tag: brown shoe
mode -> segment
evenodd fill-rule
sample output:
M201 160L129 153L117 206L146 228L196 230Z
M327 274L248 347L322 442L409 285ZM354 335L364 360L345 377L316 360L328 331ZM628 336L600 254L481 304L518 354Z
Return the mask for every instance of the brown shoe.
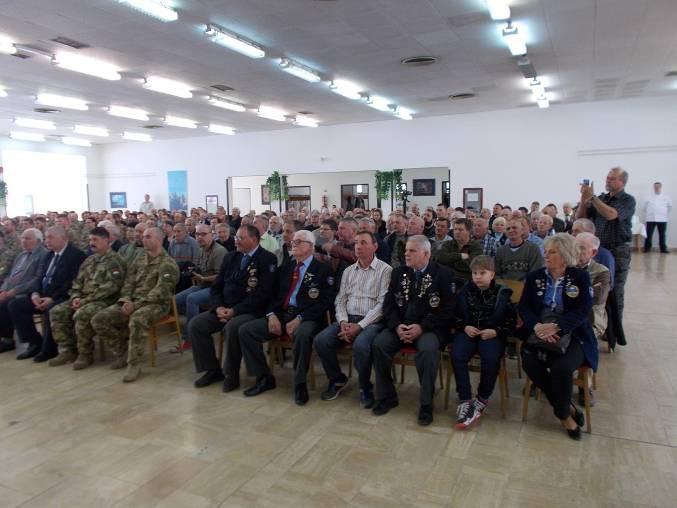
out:
M80 370L84 369L93 364L94 361L92 356L88 356L79 354L73 365L73 370Z
M69 351L60 352L56 357L49 360L47 364L51 367L60 366L74 361L76 357L74 353Z
M119 369L124 368L127 366L127 357L125 356L119 356L121 357L116 357L113 362L110 366L110 369L115 370Z
M126 374L123 378L123 382L128 383L134 382L139 376L141 372L140 366L133 364L128 365Z

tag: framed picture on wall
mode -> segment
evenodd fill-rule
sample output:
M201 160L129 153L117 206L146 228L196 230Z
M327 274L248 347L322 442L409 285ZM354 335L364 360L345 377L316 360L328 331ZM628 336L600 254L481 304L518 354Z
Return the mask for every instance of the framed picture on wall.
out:
M206 209L207 213L215 214L217 211L219 204L219 202L218 195L207 195L205 196L206 202Z
M463 188L463 207L466 209L470 207L477 211L481 210L483 206L483 188Z
M435 196L435 179L413 179L413 196Z
M127 208L127 203L126 192L109 192L110 202L110 208Z
M270 194L269 187L266 185L261 185L261 203L264 205L270 205Z

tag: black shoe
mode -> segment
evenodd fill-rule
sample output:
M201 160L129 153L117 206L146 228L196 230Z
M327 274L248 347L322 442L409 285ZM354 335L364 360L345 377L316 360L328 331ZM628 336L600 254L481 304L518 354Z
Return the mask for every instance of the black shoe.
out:
M585 417L583 412L579 411L573 403L571 403L571 406L574 412L571 415L574 420L577 424L577 425L581 427L585 425Z
M342 375L341 377L336 380L330 382L326 391L322 392L320 398L324 401L331 401L336 399L345 388L347 384L348 380L346 376Z
M9 351L14 350L16 346L15 345L14 341L12 339L8 339L2 338L4 339L0 339L0 353L8 352Z
M57 356L58 354L57 352L51 351L42 351L36 355L33 359L34 362L39 363L45 362Z
M300 384L295 387L295 395L294 400L297 405L302 406L306 404L309 400L309 396L306 384Z
M374 407L375 401L373 394L371 389L360 389L360 406L365 409L370 409Z
M41 347L40 345L29 345L27 349L22 353L16 356L18 360L22 360L32 358L36 356L40 351Z
M433 409L432 405L421 405L419 409L418 416L418 424L422 426L426 426L431 424L433 420Z
M259 395L264 392L276 388L276 383L275 378L271 375L265 375L258 378L256 384L243 392L246 397L251 397Z
M222 389L223 393L228 393L236 390L240 388L239 378L238 380L229 378L225 377L222 378L224 381Z
M660 252L664 254L669 254L669 250L661 250Z
M574 440L579 441L581 440L582 436L581 428L582 427L578 426L576 428L572 430L568 429L566 430L569 437Z
M372 409L372 414L379 416L384 415L394 408L399 405L397 398L393 398L389 399L378 400Z
M222 381L224 380L224 374L219 370L208 370L204 375L194 382L194 387L199 388L205 387L215 382Z

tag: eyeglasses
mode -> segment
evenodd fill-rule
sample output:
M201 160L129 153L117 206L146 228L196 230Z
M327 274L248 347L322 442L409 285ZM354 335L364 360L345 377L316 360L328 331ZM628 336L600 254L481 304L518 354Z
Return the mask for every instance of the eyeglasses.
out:
M314 243L309 241L303 240L292 240L291 243L293 246L297 246L303 243L313 244Z

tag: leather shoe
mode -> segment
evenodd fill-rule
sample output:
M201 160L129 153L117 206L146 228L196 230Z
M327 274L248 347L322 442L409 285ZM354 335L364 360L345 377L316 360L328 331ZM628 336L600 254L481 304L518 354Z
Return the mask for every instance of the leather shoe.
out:
M300 384L295 387L295 396L294 400L297 405L302 406L306 404L309 400L309 396L306 384Z
M36 356L40 351L41 347L40 345L35 345L31 344L33 345L29 345L27 349L22 353L16 356L18 360L22 360L32 358Z
M58 353L57 352L49 351L41 351L40 353L36 355L33 359L34 362L39 363L45 362L51 359L56 357Z
M567 433L570 438L577 441L580 441L582 437L581 427L579 426L578 426L574 429L567 429Z
M246 397L253 397L261 394L266 391L276 388L276 382L275 378L271 375L265 375L258 378L256 384L243 392Z
M210 370L194 382L194 387L199 388L205 387L215 382L222 381L224 377L223 373L219 370Z
M419 409L418 416L418 424L422 426L426 426L431 424L433 420L433 409L432 405L421 405Z
M377 416L385 415L387 413L392 409L400 405L396 397L391 399L386 399L378 400L375 405L372 409L372 413Z
M15 345L14 341L11 339L2 338L1 340L0 338L0 353L8 352L9 351L14 350L16 346Z
M224 393L228 393L237 390L240 386L239 380L234 380L230 378L225 378L224 376L224 381L223 385L222 390Z

